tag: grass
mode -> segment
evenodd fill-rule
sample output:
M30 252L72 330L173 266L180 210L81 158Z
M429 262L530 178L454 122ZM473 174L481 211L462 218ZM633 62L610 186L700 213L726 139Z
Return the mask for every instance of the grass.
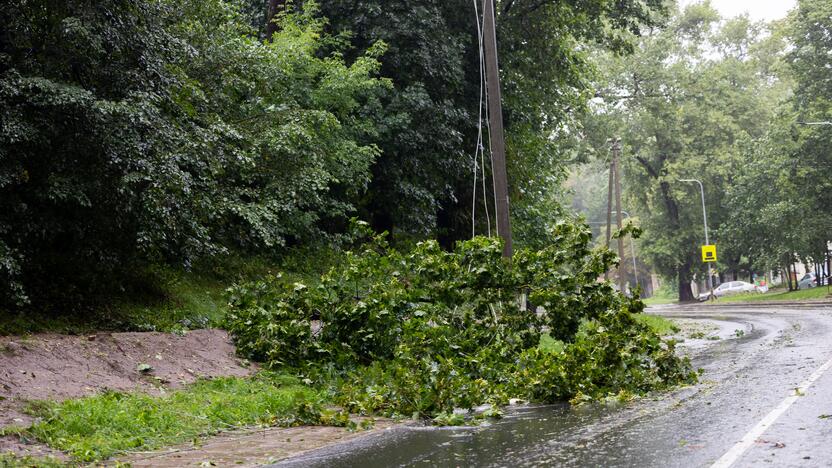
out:
M653 331L661 336L664 336L679 332L680 328L670 320L660 316L641 313L635 315L636 320L641 323L650 327Z
M141 281L148 283L138 288L146 292L125 297L114 295L103 304L89 310L61 310L61 306L53 306L44 311L27 310L14 313L0 309L0 335L22 335L44 332L71 334L84 334L100 331L148 331L179 332L191 329L215 327L219 325L226 311L225 290L239 279L247 280L280 273L288 280L314 284L340 257L338 253L327 247L308 247L294 249L279 259L244 256L229 256L195 267L193 272L161 267L150 268Z
M320 412L316 409L325 400L321 393L303 385L294 377L263 372L252 378L223 378L201 381L163 396L152 396L136 393L107 392L100 395L57 403L37 402L28 410L34 415L44 419L27 429L6 429L5 433L14 433L41 441L52 447L65 451L78 461L89 462L105 459L122 452L136 450L149 450L193 440L222 431L256 425L291 425L320 422Z
M756 302L767 301L789 301L815 299L823 299L828 297L828 289L824 286L790 292L781 290L771 291L765 294L755 293L748 293L724 297L717 300L716 303Z
M19 456L12 453L6 453L4 454L0 454L0 467L5 468L52 468L65 467L67 463L52 457Z
M61 313L54 311L29 311L14 313L0 310L0 335L23 335L32 333L49 332L72 334L84 334L96 331L168 331L173 332L214 326L219 320L225 311L224 291L228 284L209 275L181 272L170 272L158 287L158 295L116 300L109 304L90 310Z
M653 296L649 298L643 299L643 301L647 306L667 304L676 303L678 302L678 293L665 288L660 288L659 290L655 291Z

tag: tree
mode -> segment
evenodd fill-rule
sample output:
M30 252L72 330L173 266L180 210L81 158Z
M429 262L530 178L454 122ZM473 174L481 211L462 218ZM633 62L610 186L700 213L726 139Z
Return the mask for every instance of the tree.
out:
M233 4L219 0L175 2L113 1L99 4L80 1L52 2L44 1L7 2L0 9L4 29L0 33L0 120L0 277L13 303L59 299L70 303L91 301L90 292L108 294L134 284L136 273L152 263L189 265L198 258L235 249L270 249L322 235L336 219L343 220L369 181L369 167L379 151L357 141L371 130L370 117L358 112L386 82L375 78L381 48L376 46L347 66L338 55L319 56L323 23L313 11L285 15L272 43L264 44Z
M832 1L826 0L812 2L801 0L790 21L788 35L794 46L787 57L788 62L796 84L794 94L794 107L797 119L803 122L821 121L825 122L832 121L832 67L829 54L832 49ZM803 196L799 204L806 205L803 231L809 251L806 255L817 263L825 256L832 226L832 125L816 126L801 125L795 132L797 148L792 154L796 161L797 182Z
M642 38L634 56L621 58L600 54L599 58L606 80L599 83L598 102L589 124L596 133L590 143L599 149L605 138L622 135L625 143L624 172L628 202L641 216L645 233L642 239L642 250L661 274L678 282L681 301L693 299L690 283L695 275L702 275L705 269L700 260L699 246L705 242L698 186L679 183L679 179L699 178L704 183L711 238L720 243L722 223L732 208L725 203L724 193L743 169L742 147L765 133L773 106L785 91L772 68L772 55L781 51L768 42L765 25L750 22L746 16L723 21L707 2L692 5L676 13L668 26ZM720 249L721 268L737 272L744 267L744 254L741 250Z
M477 148L480 107L480 67L476 9L482 2L417 2L369 0L352 1L326 0L320 3L334 35L345 35L358 51L381 39L390 46L382 60L381 74L391 78L395 86L381 95L384 117L377 143L383 153L374 166L370 191L363 204L364 211L376 229L423 236L436 232L446 245L471 235L471 201L474 193L472 156ZM498 2L498 37L507 139L513 222L522 243L540 239L547 223L559 212L553 197L563 179L565 162L572 154L563 151L556 141L564 137L574 112L585 105L592 66L587 62L584 44L590 43L619 52L627 52L632 45L626 31L636 34L659 21L663 2L549 1L513 0ZM485 222L483 203L492 198L490 193L483 194L479 188L477 218ZM481 221L479 231L486 232Z
M476 3L325 0L320 7L313 1L242 0L109 0L104 2L15 0L0 5L0 187L0 281L10 303L61 301L70 305L136 287L136 277L153 265L191 266L198 259L234 252L277 253L286 245L306 244L339 236L356 213L398 237L437 237L446 245L471 234L474 186L481 202L493 195L472 180L473 156L480 131L480 66ZM659 20L660 0L514 1L499 2L500 43L514 206L522 242L542 242L560 209L557 191L567 153L554 144L566 135L569 117L585 103L590 68L582 43L622 52L630 50L630 36ZM486 231L481 205L475 209L479 232ZM478 170L479 178L489 178L488 167Z
M751 144L745 154L746 170L727 193L729 201L734 207L725 229L730 244L749 253L750 262L758 268L767 270L780 269L787 272L790 265L798 259L820 265L826 261L829 232L832 227L829 190L831 128L803 125L798 122L830 120L830 92L827 85L832 81L827 53L830 41L832 2L800 2L787 21L776 31L771 40L788 40L792 46L789 53L772 62L782 82L788 83L795 93L789 99L776 103L777 115L768 132ZM778 187L773 191L761 191L759 187Z

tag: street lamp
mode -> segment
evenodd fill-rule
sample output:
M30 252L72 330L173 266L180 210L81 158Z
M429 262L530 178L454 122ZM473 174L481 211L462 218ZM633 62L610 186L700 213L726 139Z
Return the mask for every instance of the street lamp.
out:
M698 183L700 188L703 213L705 236L706 245L710 245L709 238L706 209L705 201L704 188L702 182L696 179L679 179L680 182L694 182ZM708 262L708 283L710 290L710 298L713 299L714 298L713 287L712 272L712 268L710 262Z
M638 277L636 259L634 245L634 239L631 235L631 255L633 263L634 273L636 285L637 286L639 285L639 281ZM627 211L621 210L621 213L629 219L631 219L630 215ZM610 213L617 213L617 211L613 211Z

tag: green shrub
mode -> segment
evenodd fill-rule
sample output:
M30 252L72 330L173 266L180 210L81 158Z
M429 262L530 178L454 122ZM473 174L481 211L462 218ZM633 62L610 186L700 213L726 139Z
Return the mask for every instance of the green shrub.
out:
M380 151L365 141L377 122L375 114L362 111L390 82L376 78L384 45L374 44L346 61L327 32L313 1L280 16L280 27L269 42L262 41L237 2L221 0L113 0L105 2L29 0L0 3L0 209L0 307L96 305L97 295L105 299L139 281L133 273L150 265L189 266L227 251L276 253L288 244L305 244L337 234L371 179L370 167Z
M443 251L435 241L421 242L407 254L391 248L382 234L355 252L348 252L343 263L327 272L314 287L273 278L230 288L230 311L225 322L243 355L276 368L291 367L332 386L336 401L352 411L432 415L486 403L503 404L511 397L553 402L581 395L600 397L623 390L640 393L694 379L688 362L675 356L672 342L666 342L633 316L644 309L642 302L617 295L608 283L597 280L615 259L608 250L589 250L590 233L584 226L563 223L556 225L552 245L540 250L520 250L510 262L502 258L500 241L481 237L459 243L452 252ZM561 350L544 352L537 349L543 332L566 344Z

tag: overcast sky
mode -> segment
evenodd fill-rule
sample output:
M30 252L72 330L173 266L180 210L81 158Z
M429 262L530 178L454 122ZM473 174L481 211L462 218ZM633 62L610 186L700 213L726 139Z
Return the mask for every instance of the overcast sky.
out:
M734 17L747 11L753 20L768 20L779 19L785 17L788 11L796 6L796 0L711 0L712 5L725 17ZM695 0L681 0L681 4L684 5L695 3Z

